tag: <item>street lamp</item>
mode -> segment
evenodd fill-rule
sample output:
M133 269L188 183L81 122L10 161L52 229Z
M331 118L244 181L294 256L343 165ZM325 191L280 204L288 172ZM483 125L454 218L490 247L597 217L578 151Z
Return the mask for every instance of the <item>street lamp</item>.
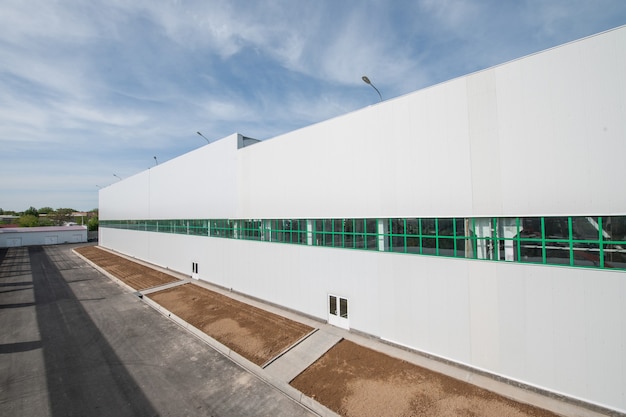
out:
M155 161L156 166L157 164L158 166L158 161L156 156L153 157Z
M115 174L112 175L116 177L120 180L122 180L122 178Z
M198 131L197 134L202 137L208 142L206 143L212 143L203 135L202 134L202 133Z
M362 80L367 84L371 86L375 89L379 96L381 102L383 101L382 96L378 89L373 85L367 76L362 76Z

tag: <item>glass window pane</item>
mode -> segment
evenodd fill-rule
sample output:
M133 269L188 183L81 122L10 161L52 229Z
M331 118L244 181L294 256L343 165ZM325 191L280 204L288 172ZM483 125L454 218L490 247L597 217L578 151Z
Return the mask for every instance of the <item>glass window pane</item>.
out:
M537 263L542 263L542 247L540 241L528 240L520 240L519 245L520 262ZM514 253L516 257L518 256L517 241L514 245Z
M416 236L407 236L406 241L406 251L409 253L420 253L420 238Z
M541 226L541 218L537 217L532 218L520 218L520 238L537 239L542 239Z
M546 242L546 263L551 264L561 264L570 265L570 258L569 243L565 242Z
M626 216L609 216L607 217L602 217L602 225L604 232L604 240L611 241L619 241L626 242Z
M572 231L574 240L599 240L599 230L598 217L593 217L572 217Z
M452 236L454 235L453 222L454 224L453 219L445 218L443 219L438 219L438 235L441 236Z
M404 219L390 219L390 229L392 234L403 234L405 229L404 228Z
M409 235L415 235L415 236L419 235L419 219L411 218L410 219L406 219L406 234Z
M354 239L354 235L352 234L345 234L344 237L344 247L349 248L354 248L354 243L355 245Z
M463 218L456 218L455 221L455 236L459 237L460 236L464 236L466 235L465 224L465 219Z
M405 241L404 236L393 236L392 239L391 250L394 252L399 252L404 253L405 251L405 247L404 245Z
M457 238L456 241L456 251L455 256L458 257L466 257L465 248L466 243L466 239L464 238ZM457 228L457 232L458 234L458 230Z
M422 226L421 233L423 235L428 235L435 236L436 234L436 230L435 219L421 219L421 228ZM426 244L423 245L426 247Z
M433 238L428 237L428 238L424 237L423 239L422 237L422 253L425 254L436 254L436 240L433 236Z
M452 238L440 237L439 240L439 255L442 256L448 256L452 257L455 256L454 245L454 239Z
M604 244L604 264L605 268L613 268L626 269L626 245L622 244Z
M344 318L348 318L348 308L347 299L341 298L339 299L340 305L340 317Z
M333 315L337 315L337 298L334 296L330 296L329 299L329 313Z
M568 217L545 217L544 219L545 235L546 239L569 239Z
M599 246L598 244L580 243L575 243L573 257L574 255L573 263L574 265L583 266L593 266L600 267L600 259Z
M368 234L366 238L367 242L367 249L370 250L378 250L378 239L377 235Z

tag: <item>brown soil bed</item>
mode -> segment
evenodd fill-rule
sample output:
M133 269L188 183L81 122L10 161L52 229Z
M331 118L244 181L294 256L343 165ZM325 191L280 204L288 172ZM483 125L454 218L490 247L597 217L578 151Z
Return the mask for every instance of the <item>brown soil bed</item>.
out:
M75 251L99 266L129 286L137 290L143 290L173 282L179 281L176 277L156 270L107 251L95 246L85 246L74 249Z
M261 366L306 335L314 329L305 325L254 307L193 284L187 284L149 294L150 298L188 323L192 325L257 365Z
M434 372L361 346L347 340L342 340L290 383L294 387L306 395L312 398L345 417L394 416L453 416L520 417L525 416L556 417L556 414L534 407L516 402L472 385Z

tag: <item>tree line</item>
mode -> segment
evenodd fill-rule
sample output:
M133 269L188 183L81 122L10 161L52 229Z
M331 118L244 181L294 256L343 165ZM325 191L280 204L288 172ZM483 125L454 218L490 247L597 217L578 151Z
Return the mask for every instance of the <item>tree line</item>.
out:
M50 207L44 207L37 209L31 206L26 210L22 212L6 211L0 208L0 215L5 215L20 216L17 220L18 226L23 227L54 226L60 226L74 223L87 226L89 231L93 231L98 230L99 221L97 208L91 210L82 215L75 216L74 214L79 212L71 208L62 208L54 209Z

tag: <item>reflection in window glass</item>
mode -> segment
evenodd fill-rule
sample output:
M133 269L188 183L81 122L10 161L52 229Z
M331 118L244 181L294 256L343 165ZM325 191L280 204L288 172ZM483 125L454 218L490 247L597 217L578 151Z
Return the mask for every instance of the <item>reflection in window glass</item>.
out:
M438 219L438 235L441 236L454 236L454 220L452 219Z
M436 234L436 219L421 219L421 234L424 235L428 235L435 236ZM426 246L425 243L424 246Z
M454 238L450 237L451 238L445 237L439 237L438 242L438 246L439 250L438 254L441 256L447 256L451 257L455 256L454 242Z
M563 264L570 265L570 257L569 244L566 242L546 242L546 262L549 264Z
M419 219L411 218L410 219L406 219L406 234L409 235L414 235L416 236L420 234L419 221Z
M520 238L529 239L542 239L541 224L541 217L535 217L533 218L520 218Z
M416 236L407 236L406 239L406 252L410 253L419 254L420 252L420 238Z
M598 217L593 217L572 217L572 236L573 240L592 240L597 241L599 238L599 230Z
M600 259L599 244L585 243L574 243L573 254L573 264L579 266L600 266Z
M341 298L339 298L340 308L340 317L344 318L348 318L348 308L347 299Z
M626 216L615 216L611 217L610 216L606 217L602 217L602 227L605 232L604 236L604 240L611 241L619 241L626 242Z
M389 222L390 226L389 228L392 234L404 234L405 230L405 220L403 219L390 219Z
M437 248L436 239L433 237L423 237L422 240L422 253L425 254L436 254L436 246Z
M378 224L377 219L365 219L366 225L366 241L367 249L372 250L378 250Z
M465 249L466 243L466 238L457 238L456 241L456 251L454 256L459 257L466 257L466 253Z
M333 238L334 242L333 246L335 247L339 247L339 248L344 246L343 243L343 234L341 233L335 233Z
M405 246L405 237L403 236L397 236L395 235L391 237L391 251L404 253L406 251Z
M544 219L545 235L546 239L569 239L568 217L547 217Z
M604 244L604 268L615 268L626 269L626 244Z

